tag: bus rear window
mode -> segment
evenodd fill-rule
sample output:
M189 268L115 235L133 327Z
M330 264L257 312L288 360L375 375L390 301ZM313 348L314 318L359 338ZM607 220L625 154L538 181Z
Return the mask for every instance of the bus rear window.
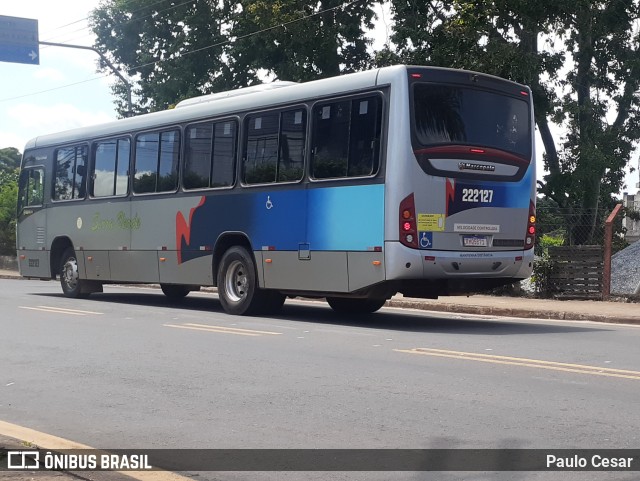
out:
M493 148L514 153L527 159L531 158L530 115L527 100L482 90L445 85L435 85L424 83L416 83L413 89L413 127L416 140L421 147L451 144L481 146Z

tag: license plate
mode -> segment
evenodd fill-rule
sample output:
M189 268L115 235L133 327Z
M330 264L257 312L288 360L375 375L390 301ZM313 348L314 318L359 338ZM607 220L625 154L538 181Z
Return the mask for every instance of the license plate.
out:
M488 247L488 240L487 236L472 235L474 236L463 236L463 247Z

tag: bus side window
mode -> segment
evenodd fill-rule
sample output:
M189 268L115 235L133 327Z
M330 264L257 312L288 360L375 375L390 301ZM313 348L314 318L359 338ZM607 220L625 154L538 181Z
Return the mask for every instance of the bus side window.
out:
M178 186L178 169L179 163L180 137L179 130L162 132L161 134L160 155L158 171L158 180L157 191L162 192L175 191Z
M272 183L276 181L276 177L278 157L279 115L277 112L271 112L248 116L246 121L247 129L247 133L245 145L245 155L243 165L243 179L247 184Z
M67 200L84 198L86 193L87 155L87 146L59 148L56 155L56 175L53 196L53 200Z
M24 208L42 205L44 197L44 170L41 168L27 168L21 172L19 182L18 209L19 214Z
M185 160L183 176L183 185L185 189L191 189L206 188L210 186L209 181L211 174L211 162L213 138L213 125L209 123L205 124L193 125L186 128L185 139L186 146L185 153Z
M374 175L377 170L379 151L379 141L381 129L381 114L380 101L377 96L319 104L314 107L314 122L313 129L311 174L313 178L319 179L364 176Z
M294 182L302 179L304 172L304 156L306 137L306 109L294 109L248 116L246 122L248 133L245 145L245 154L243 166L243 181L248 184L283 182Z
M343 177L347 175L348 166L349 133L351 113L351 101L341 101L327 104L319 104L314 107L314 117L311 175L317 179Z
M212 159L213 165L212 164L210 187L228 187L233 185L235 180L235 168L237 137L237 121L224 121L215 124L213 151Z
M44 198L44 184L43 180L44 176L44 169L30 169L29 181L27 189L29 196L27 206L37 206L42 205Z
M279 142L278 171L277 178L277 182L297 181L302 178L304 171L304 157L306 126L306 111L298 109L282 112Z
M377 171L378 163L378 139L380 138L381 124L381 110L379 106L380 102L378 97L370 97L368 98L353 100L350 135L348 176L368 176L373 174Z
M232 186L235 179L235 166L237 131L237 122L229 120L215 123L206 123L187 126L186 135L185 163L183 175L183 185L185 189L211 188Z
M148 133L139 135L136 139L135 174L133 187L135 193L146 193L174 191L177 189L180 140L180 135L178 129L169 131Z
M129 163L130 141L127 139L114 139L110 140L97 142L94 152L93 172L90 178L91 195L95 197L99 197L119 195L126 195L128 190L128 175Z

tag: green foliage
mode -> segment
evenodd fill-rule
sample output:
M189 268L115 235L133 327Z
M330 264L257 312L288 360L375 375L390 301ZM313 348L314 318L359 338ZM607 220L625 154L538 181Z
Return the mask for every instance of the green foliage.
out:
M536 294L542 297L550 297L552 293L550 287L550 277L554 268L554 263L548 252L549 247L564 245L565 241L563 237L548 235L544 234L539 238L536 248L536 257L534 261L532 278Z
M107 56L117 68L138 79L134 91L138 101L134 113L164 109L186 98L260 83L258 74L284 80L305 81L365 69L370 63L367 48L370 42L365 33L373 27L372 1L364 0L344 4L343 0L323 0L313 3L297 0L266 1L262 0L176 2L151 0L105 0L92 14L90 22L97 37L95 46ZM124 85L119 84L114 89L120 114L126 113Z
M275 162L269 162L267 163L262 163L248 167L245 172L244 181L249 184L270 183L275 182L276 178L276 166Z
M557 238L568 239L568 234L567 230L568 226L568 220L562 209L552 200L548 198L538 198L536 206L536 215L537 219L536 224L537 235L536 240L535 251L536 255L541 255L544 248L543 239L548 238Z
M0 172L16 171L19 169L21 160L21 154L16 148L10 147L0 149Z
M16 207L18 188L18 171L21 159L21 155L17 149L13 148L0 149L0 255L16 255Z
M610 212L616 203L614 197L623 187L624 169L630 160L634 144L640 137L640 35L636 22L640 15L640 1L542 0L534 2L527 0L459 0L423 2L415 0L390 0L396 23L392 39L399 47L395 56L388 49L379 53L375 60L380 64L399 59L403 62L469 69L490 73L531 85L535 107L535 117L545 148L544 160L549 173L539 184L539 191L573 216L571 239L574 244L592 243L597 236L598 212L602 210ZM554 139L550 127L552 122L562 125L569 133L562 143ZM565 66L567 74L560 71Z

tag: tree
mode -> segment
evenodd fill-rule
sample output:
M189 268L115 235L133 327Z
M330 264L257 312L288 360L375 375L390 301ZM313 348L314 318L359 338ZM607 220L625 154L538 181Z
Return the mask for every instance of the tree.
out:
M539 184L539 191L576 216L573 224L591 227L570 233L574 243L587 243L594 235L598 209L612 207L614 195L622 189L624 170L631 157L634 142L640 138L640 35L636 23L640 13L640 0L542 0L535 2L524 0L457 0L445 1L391 0L396 25L392 41L399 47L396 53L389 47L377 55L378 64L397 61L472 69L497 75L530 85L534 96L536 121L545 149L544 161L549 173ZM560 124L569 133L562 143L553 138L550 123Z
M106 0L91 16L92 28L97 37L95 47L107 55L114 65L137 80L134 92L138 99L136 113L165 109L185 98L259 83L261 77L298 81L327 77L364 68L368 61L366 31L372 27L372 0L356 0L345 4L339 0L322 0L312 4L299 0L278 0L274 2L263 0L218 1L200 0L192 2L144 0ZM118 110L122 115L126 110L123 85L117 85L114 90L118 99Z
M15 255L16 251L16 205L18 189L18 172L21 159L21 155L17 149L13 148L4 148L0 150L0 255Z
M21 160L21 155L17 148L9 147L0 149L0 172L13 171L19 169Z
M265 70L278 79L298 81L308 81L363 70L371 64L370 54L367 49L371 42L366 33L373 28L374 13L371 6L376 2L368 0L345 2L341 0L322 0L316 3L301 0L257 1L242 1L243 15L237 16L237 22L232 33L239 38L233 45L232 54L243 58L240 64L244 63L256 71Z

